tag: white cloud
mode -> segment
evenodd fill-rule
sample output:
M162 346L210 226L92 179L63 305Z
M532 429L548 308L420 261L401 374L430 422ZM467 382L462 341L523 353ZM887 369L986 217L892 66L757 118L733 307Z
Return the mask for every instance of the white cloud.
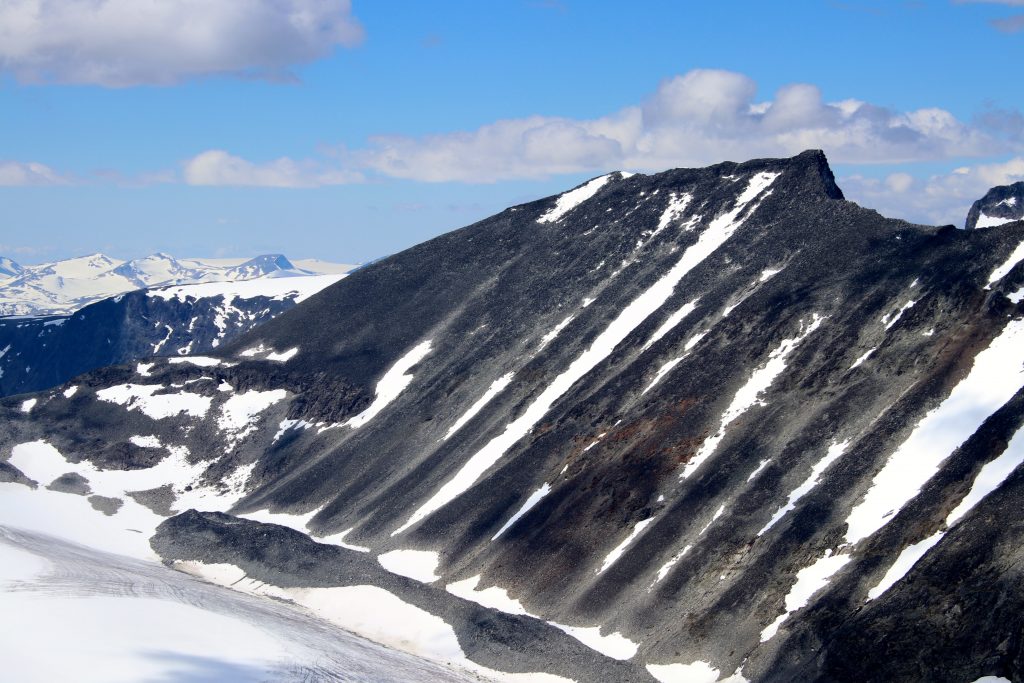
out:
M337 46L353 46L362 40L362 28L351 14L348 0L6 0L0 3L0 69L12 72L20 81L89 84L118 87L146 84L171 84L189 78L220 74L283 79L291 66L325 57Z
M916 179L905 173L894 173L883 179L855 175L838 179L847 198L867 207L875 209L884 215L929 224L952 224L963 228L969 207L993 186L1004 185L1024 180L1024 157L1016 157L1005 162L957 168L946 174L939 174L923 179Z
M426 181L492 182L506 179L543 177L563 173L597 171L619 168L654 170L680 166L699 166L728 159L790 156L808 148L823 148L835 164L899 163L1001 154L1023 148L1021 142L1009 140L977 126L960 121L949 112L935 107L901 112L853 99L825 103L816 85L794 83L781 88L769 102L755 102L757 84L743 74L717 70L694 70L666 81L645 101L599 118L583 120L543 116L495 121L475 130L419 137L393 136L371 138L368 148L348 153L349 162L384 175Z
M359 173L345 170L324 168L321 164L311 161L297 161L287 158L282 158L262 164L253 163L222 150L208 150L185 162L183 176L186 184L204 186L239 186L294 188L347 184L360 181L362 177Z
M0 161L0 186L29 186L62 185L70 184L70 179L58 173L49 166L35 162Z

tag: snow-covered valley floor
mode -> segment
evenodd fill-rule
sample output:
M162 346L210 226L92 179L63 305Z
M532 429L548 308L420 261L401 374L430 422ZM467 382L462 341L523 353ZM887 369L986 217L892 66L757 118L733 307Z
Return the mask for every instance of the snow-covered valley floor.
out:
M112 683L131 682L247 683L251 682L332 681L379 683L417 681L481 681L486 679L378 645L336 627L291 604L235 592L153 563L98 551L37 533L0 525L0 649L4 679L25 682L67 680Z

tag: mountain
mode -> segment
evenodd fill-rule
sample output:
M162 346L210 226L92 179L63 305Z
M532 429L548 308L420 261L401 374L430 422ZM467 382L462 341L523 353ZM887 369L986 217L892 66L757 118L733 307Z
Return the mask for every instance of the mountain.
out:
M207 282L226 282L267 277L338 274L350 271L355 266L310 261L307 268L296 267L283 255L265 255L250 259L177 259L167 254L159 253L140 259L122 261L99 254L61 261L23 267L6 280L0 280L0 316L43 316L68 315L91 303L134 290L152 287Z
M974 202L967 216L966 225L967 230L995 227L1014 221L1024 220L1024 180L1010 185L992 187L984 197Z
M356 270L345 279L209 355L100 369L56 390L0 403L0 523L56 534L96 548L148 557L239 590L297 603L350 630L384 638L361 615L386 614L391 635L406 647L503 672L540 673L581 681L967 681L1024 678L1024 467L1024 222L968 231L896 221L844 200L823 153L806 152L790 159L765 159L648 175L607 174L555 197L524 204Z
M0 278L13 277L17 275L22 271L22 267L11 259L0 256Z
M278 315L345 276L329 275L257 279L234 282L217 282L133 291L90 304L68 317L0 318L0 396L8 396L57 386L82 373L102 367L126 363L151 357L181 356L207 352Z

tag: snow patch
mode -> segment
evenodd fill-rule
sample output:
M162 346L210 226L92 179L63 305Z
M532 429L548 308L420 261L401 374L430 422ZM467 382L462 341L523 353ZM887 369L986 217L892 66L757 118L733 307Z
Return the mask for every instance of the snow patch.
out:
M23 401L20 407L20 411L27 414L31 413L33 409L38 403L38 399L33 398Z
M479 574L463 581L451 583L446 586L447 592L485 607L497 610L511 615L528 615L528 613L520 602L509 597L507 591L496 586L484 589L477 589L481 579Z
M968 493L948 515L945 521L947 529L952 527L989 494L996 490L1024 461L1024 429L1018 429L1001 455L984 465L976 476ZM904 549L879 583L869 591L868 599L873 600L885 593L888 589L903 577L929 549L935 546L944 536L945 532L940 531L927 538Z
M240 394L231 395L224 403L217 420L218 427L226 433L228 442L227 449L229 450L248 435L255 431L260 414L271 406L285 398L288 394L283 388L269 391L261 391L253 390Z
M396 550L380 555L377 559L381 566L392 573L407 577L425 583L432 583L441 577L436 572L440 561L438 553L430 551L406 550Z
M670 572L673 567L692 549L692 545L687 544L682 550L675 554L665 563L659 568L657 576L650 588L664 579Z
M606 636L602 635L600 627L574 627L551 622L546 622L579 641L589 648L616 660L628 660L635 656L639 648L639 644L630 640L617 631Z
M887 330L893 327L907 310L913 307L918 302L915 300L910 300L894 313L883 316L881 320Z
M981 212L975 225L975 229L983 229L1000 226L1009 223L1016 221L1020 219L991 216Z
M747 481L748 482L752 481L770 462L770 459L762 459L758 465L752 473L748 476Z
M317 543L335 545L358 552L367 553L371 550L369 547L351 544L346 542L345 539L355 528L351 527L341 532L328 536L316 538Z
M198 356L190 356L186 357L175 357L168 359L168 364L189 364L201 367L215 367L220 365L221 361L218 359L210 357Z
M166 388L162 385L145 385L125 384L111 387L96 392L97 399L124 406L129 410L137 410L154 419L163 419L183 414L192 417L204 417L209 409L212 402L211 398L188 392L182 392L170 394L156 394Z
M132 436L128 439L130 443L136 446L144 448L160 448L162 445L160 439L155 436L152 435L148 436Z
M557 199L554 207L537 219L537 223L552 223L557 221L566 214L594 196L611 178L613 174L609 174L594 179L577 188L562 194Z
M719 678L719 671L706 662L697 661L691 664L675 664L661 665L649 664L645 667L651 675L661 683L716 683Z
M265 356L265 360L277 362L286 362L295 356L299 351L299 347L295 347L283 352L273 352L269 353Z
M349 420L344 424L355 429L362 427L398 397L412 381L415 376L406 373L432 351L432 340L426 340L409 351L392 366L377 383L375 391L375 397L371 405L362 412Z
M827 550L824 555L813 564L799 571L796 576L796 581L785 598L785 607L786 611L762 631L760 642L765 642L771 639L777 632L782 623L793 613L807 605L815 594L828 585L830 579L852 559L849 555L833 555L831 550Z
M308 512L299 514L279 512L272 512L267 509L260 510L253 512L239 514L238 516L247 519L267 524L273 524L293 529L309 536L309 532L307 528L308 522L320 511L320 507Z
M656 385L677 365L686 358L686 355L668 360L660 366L651 382L645 387L641 393L641 395L645 394Z

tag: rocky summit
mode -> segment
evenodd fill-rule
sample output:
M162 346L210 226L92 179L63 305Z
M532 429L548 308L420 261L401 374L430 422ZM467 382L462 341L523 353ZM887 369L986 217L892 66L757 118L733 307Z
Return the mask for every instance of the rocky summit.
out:
M966 224L967 229L980 229L998 226L1017 221L1024 220L1024 180L1013 184L995 187L989 190L984 197L974 202L968 214Z
M894 221L845 200L821 152L639 175L603 175L563 194L516 207L367 266L209 355L101 369L52 391L0 402L0 523L44 529L51 519L83 544L144 555L249 592L295 601L359 632L370 632L343 600L371 599L400 632L425 613L439 657L545 681L973 681L988 676L1024 678L1024 431L1024 222L968 231Z

